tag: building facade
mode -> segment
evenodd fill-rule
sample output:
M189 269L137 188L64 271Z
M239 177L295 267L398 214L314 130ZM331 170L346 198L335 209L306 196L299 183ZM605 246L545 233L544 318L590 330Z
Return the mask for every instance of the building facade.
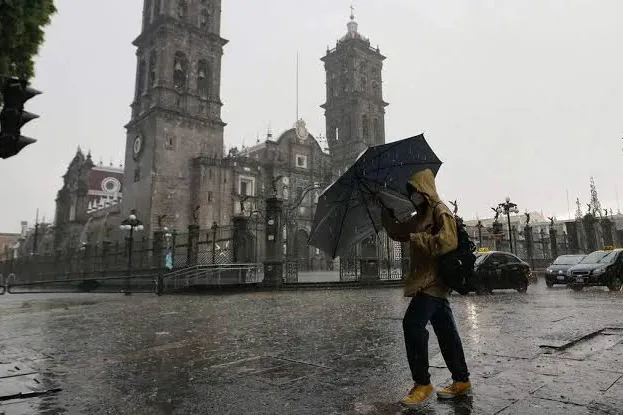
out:
M350 166L361 152L369 146L385 144L385 109L388 104L383 100L382 81L382 71L384 58L378 47L372 48L369 39L360 34L353 13L347 25L347 34L337 41L335 49L327 49L326 55L321 59L324 63L326 74L326 101L321 107L325 110L326 128L326 135L333 161L334 174L338 175Z
M199 156L219 160L223 158L223 133L225 125L221 118L220 80L223 48L227 41L220 36L221 0L144 0L142 32L134 42L137 49L137 67L135 96L132 105L132 116L127 128L124 186L126 193L124 216L135 208L140 214L147 233L157 229L158 218L166 217L166 222L178 228L184 228L191 224L194 212L191 193L193 160Z
M63 186L57 193L53 237L55 249L65 251L77 249L83 244L92 243L99 243L108 238L112 238L111 233L120 222L119 215L120 208L123 197L123 189L122 184L124 176L123 166L103 165L103 163L95 164L90 153L85 156L79 147L63 177Z
M54 234L55 248L64 250L124 238L117 226L134 210L144 226L144 237L149 238L164 228L186 234L192 228L207 229L232 225L237 218L258 218L265 213L265 199L275 196L284 201L284 255L298 258L301 268L312 267L327 260L325 256L307 244L319 194L336 176L344 171L367 146L385 143L384 116L386 104L382 98L382 64L385 57L360 34L353 15L348 24L348 31L323 58L327 75L327 101L322 106L325 110L329 153L323 150L301 118L274 140L271 134L253 146L224 154L224 122L221 118L221 61L226 40L221 37L221 0L144 0L142 31L133 43L137 49L137 72L131 119L127 125L124 169L96 166L89 156L79 151L71 162L58 195Z

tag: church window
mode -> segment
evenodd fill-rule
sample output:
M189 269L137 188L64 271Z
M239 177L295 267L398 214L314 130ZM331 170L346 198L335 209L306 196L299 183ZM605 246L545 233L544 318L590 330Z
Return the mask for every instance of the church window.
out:
M205 60L200 60L198 63L198 72L197 87L199 94L201 98L207 98L209 94L209 90L210 78L211 78L208 64Z
M152 11L152 7L151 0L146 0L145 3L145 7L143 17L143 26L146 27L153 20Z
M187 16L188 12L188 8L187 1L185 0L178 0L177 5L177 10L178 18L183 19Z
M339 141L339 129L340 128L336 127L334 128L335 140L335 141Z
M367 78L364 76L362 76L361 79L361 90L362 92L366 92L367 88Z
M149 87L153 87L155 85L156 79L157 56L157 51L153 51L150 53L149 64L149 74L148 83Z
M208 171L208 179L212 179L212 171L210 168Z
M239 180L239 195L244 196L252 196L254 193L254 179L250 177L240 177Z
M138 75L136 89L137 93L137 97L141 96L145 90L145 76L146 66L144 58L140 58L138 66Z
M362 134L365 142L367 140L369 136L369 123L367 115L364 114L362 117Z
M180 52L176 52L174 59L174 72L173 76L174 86L177 89L185 89L187 81L188 65L188 61L185 55Z
M134 182L136 182L140 181L141 176L140 171L140 167L136 167L134 173Z
M374 96L378 96L379 94L378 84L377 81L373 81L372 84L372 88L373 94Z
M168 150L174 150L175 146L175 137L171 135L167 135L165 140L165 148Z
M301 168L307 168L307 157L303 155L297 155L296 158L296 167Z
M162 8L161 7L161 0L155 0L154 5L152 16L152 21L153 21L155 17L160 15L161 13Z
M213 193L212 191L208 191L208 202L212 202L213 200Z

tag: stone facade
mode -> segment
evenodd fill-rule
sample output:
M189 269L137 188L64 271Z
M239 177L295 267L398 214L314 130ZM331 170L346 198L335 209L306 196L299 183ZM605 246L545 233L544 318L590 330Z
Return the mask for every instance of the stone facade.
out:
M221 59L226 40L220 37L221 0L144 0L143 31L133 43L137 48L137 69L135 98L132 104L132 118L127 127L126 154L124 184L127 196L124 205L124 216L136 208L148 234L156 229L159 216L176 228L186 228L191 222L193 211L191 191L193 159L204 155L218 160L223 157L223 131L225 124L221 118L222 103L220 97Z
M334 158L322 149L302 119L274 140L271 134L254 146L224 153L224 123L221 117L220 83L223 48L227 41L220 36L221 0L144 0L142 32L134 42L137 49L136 87L130 122L126 125L127 133L124 169L122 176L123 203L102 204L83 196L89 193L88 172L98 168L80 152L69 167L66 182L57 199L56 240L60 248L124 238L117 225L134 209L144 225L144 236L150 238L165 227L183 233L196 229L210 229L215 222L219 228L252 216L257 223L265 213L267 199L276 197L283 201L284 217L283 225L284 255L296 256L303 267L328 262L322 254L307 244L320 191L345 169L366 146L385 143L384 109L387 104L382 100L381 70L384 58L378 49L371 49L369 41L359 34L353 15L348 26L348 32L323 59L327 72L327 102L323 106L326 112L328 143Z
M382 87L382 66L385 58L380 52L379 48L371 48L369 40L358 32L358 26L352 13L347 34L338 41L335 48L327 51L326 55L321 59L324 63L326 74L326 103L321 106L325 111L326 125L326 134L333 161L334 174L338 175L350 166L361 152L369 146L385 144L385 108L388 104L383 100Z
M123 196L123 167L105 166L101 162L97 165L93 163L91 153L85 155L79 148L63 176L63 186L57 194L54 227L54 249L63 250L77 249L82 243L98 243L110 236L110 229L106 232L95 231L106 226L110 227L120 223L118 215Z

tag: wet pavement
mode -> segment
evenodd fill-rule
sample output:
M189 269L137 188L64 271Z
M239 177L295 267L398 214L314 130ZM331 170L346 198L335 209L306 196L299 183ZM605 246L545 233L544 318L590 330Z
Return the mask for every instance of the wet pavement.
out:
M401 318L408 304L399 288L353 290L260 292L231 295L135 296L78 294L1 295L0 392L0 412L7 414L400 414L398 402L411 386L402 337ZM431 401L424 409L408 413L437 414L622 414L623 408L623 359L623 294L595 288L576 293L564 288L546 289L543 280L523 294L506 290L487 297L453 296L452 301L472 375L473 396L453 403ZM450 380L432 332L430 350L433 380L438 386ZM13 399L20 393L31 393L29 399Z

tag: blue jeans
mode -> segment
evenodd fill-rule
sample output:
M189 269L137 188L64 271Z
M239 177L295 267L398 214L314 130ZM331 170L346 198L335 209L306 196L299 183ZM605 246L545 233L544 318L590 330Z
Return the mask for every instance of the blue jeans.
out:
M429 333L426 326L429 320L437 337L442 355L454 381L465 382L469 380L469 375L461 341L448 300L444 298L439 298L423 294L419 294L412 299L403 319L403 327L408 361L414 382L420 385L429 385L430 379L428 353L428 343Z

